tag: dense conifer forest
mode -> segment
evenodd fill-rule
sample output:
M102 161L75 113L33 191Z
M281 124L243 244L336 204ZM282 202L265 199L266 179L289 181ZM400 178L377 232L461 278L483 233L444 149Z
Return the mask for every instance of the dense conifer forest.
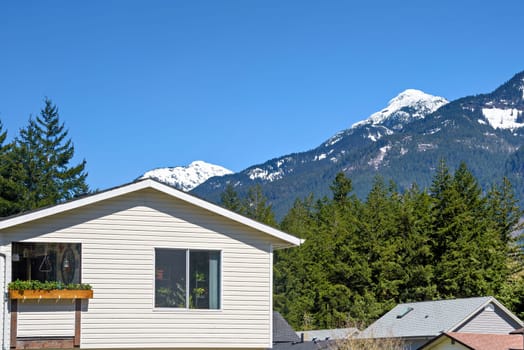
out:
M430 188L422 189L414 185L407 191L399 192L394 182L387 183L380 177L375 177L372 188L364 201L353 194L352 181L340 172L331 186L332 196L315 199L311 196L296 201L280 224L282 230L306 239L301 247L276 252L274 271L274 308L282 314L295 329L340 327L349 322L353 324L366 324L378 318L398 303L418 301L491 295L496 297L508 307L522 316L524 311L524 282L521 275L522 265L518 232L521 213L510 182L504 177L485 194L464 162L452 173L443 159L434 175ZM274 218L269 214L271 207L258 188L250 190L251 195L242 201L229 186L221 197L224 206L275 226Z

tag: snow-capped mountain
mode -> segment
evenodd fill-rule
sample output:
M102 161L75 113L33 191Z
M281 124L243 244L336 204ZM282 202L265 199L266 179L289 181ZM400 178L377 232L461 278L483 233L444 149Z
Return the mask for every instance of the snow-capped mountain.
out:
M333 136L319 146L308 151L285 155L248 168L238 173L210 179L194 189L192 193L218 203L227 184L232 184L237 192L242 197L253 184L260 184L266 196L271 202L278 217L282 217L297 198L302 199L313 193L316 198L330 194L329 187L338 172L344 172L352 181L355 195L366 196L376 175L381 175L385 180L393 179L400 189L408 188L415 182L422 188L430 185L433 173L440 159L445 159L450 169L458 166L460 162L465 161L474 174L479 176L482 185L486 188L504 176L524 174L524 142L524 72L521 72L492 92L487 94L466 97L449 102L443 97L429 95L419 90L409 89L390 100L386 107ZM524 199L524 180L515 179L518 195Z
M422 119L436 110L449 102L443 97L431 95L419 90L413 89L407 89L389 101L388 105L381 110L370 115L368 118L354 124L349 128L338 133L329 139L324 145L332 145L340 140L344 137L353 134L360 134L374 142L387 135L391 135L396 131L400 131L408 124L416 120Z
M413 89L407 89L389 101L387 107L378 112L374 113L367 119L356 123L352 126L353 128L366 125L389 125L393 129L401 129L405 124L410 122L414 119L421 119L433 112L449 102L445 98L431 95L419 90Z
M224 190L227 183L232 183L241 191L246 185L256 183L279 183L289 178L307 177L318 172L322 169L327 169L344 165L349 157L353 157L355 152L367 147L372 147L382 138L400 132L405 126L430 114L448 102L445 98L431 95L415 89L408 89L389 101L388 105L384 108L349 128L338 133L316 148L310 151L288 155L270 160L263 164L250 167L239 173L219 178L212 179L199 186L194 190L196 194L217 202L217 196L208 197L209 192L218 193ZM381 163L390 147L382 147L379 154L368 162L376 169ZM315 170L311 171L312 166Z
M221 176L234 173L232 171L223 167L201 161L195 161L187 166L170 167L153 169L144 174L139 178L152 178L170 185L184 191L189 191L201 184L210 178L217 176Z

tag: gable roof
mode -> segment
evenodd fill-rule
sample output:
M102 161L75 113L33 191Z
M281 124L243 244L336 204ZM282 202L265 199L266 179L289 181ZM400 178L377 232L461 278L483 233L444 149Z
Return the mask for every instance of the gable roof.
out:
M308 350L331 349L334 347L330 346L335 344L331 341L325 340L316 341L303 341L296 333L285 319L281 315L278 311L273 311L273 343L272 350Z
M172 197L226 218L266 234L276 239L277 242L272 246L276 249L297 246L301 244L303 240L279 230L246 217L194 196L152 179L143 179L135 182L110 189L53 206L36 210L6 218L0 221L0 230L12 227L72 210L134 192L146 189L153 189Z
M420 348L420 350L427 349L436 344L444 338L448 338L453 340L472 350L506 350L510 349L517 350L523 349L523 337L519 335L509 334L479 334L471 333L449 332L443 334L429 342Z
M301 341L299 337L285 319L281 315L278 311L273 311L273 343L279 343L288 342L292 343Z
M371 325L361 333L361 337L385 338L390 337L400 337L404 338L415 337L435 337L442 333L456 330L487 305L493 303L518 323L522 325L522 321L515 316L493 297L485 297L432 301L399 304Z

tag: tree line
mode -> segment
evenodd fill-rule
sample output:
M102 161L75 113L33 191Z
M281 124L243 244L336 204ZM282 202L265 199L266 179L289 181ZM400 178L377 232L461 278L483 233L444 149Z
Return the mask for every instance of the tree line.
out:
M331 197L297 199L278 227L305 240L299 248L276 251L274 269L274 306L295 329L340 327L348 322L355 324L369 323L388 311L398 303L492 295L521 316L524 312L524 284L521 273L521 253L517 230L521 213L510 182L505 178L484 194L475 178L463 162L453 173L442 159L435 172L430 189L420 189L416 185L400 194L394 182L387 183L380 177L375 178L372 188L363 201L353 194L352 181L342 173L338 174L331 187ZM247 215L254 213L253 208L263 208L262 212L270 212L271 207L259 193L255 202L252 195L243 200L235 199L236 206L231 206L230 198L236 198L234 190L230 185L222 195L222 205ZM252 218L275 225L274 221L264 221L267 214ZM250 193L261 192L260 187L255 187Z
M44 106L36 118L30 117L26 126L20 129L18 135L8 142L8 133L0 121L0 218L31 210L56 204L89 193L89 188L86 181L85 160L76 165L70 164L74 155L74 146L71 140L67 137L68 131L60 120L58 108L47 97L44 101Z

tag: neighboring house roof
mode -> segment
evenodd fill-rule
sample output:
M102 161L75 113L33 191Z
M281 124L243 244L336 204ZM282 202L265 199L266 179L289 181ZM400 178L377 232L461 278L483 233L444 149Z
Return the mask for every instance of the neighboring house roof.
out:
M300 245L303 240L269 226L233 212L194 196L152 179L144 179L135 182L117 187L46 208L36 210L6 218L0 221L0 230L61 213L86 206L94 203L146 189L153 189L203 209L207 210L212 213L217 214L264 233L275 238L277 242L272 246L276 249Z
M360 334L361 337L370 338L378 338L399 337L403 338L416 337L432 337L437 336L444 332L456 331L476 314L489 304L492 303L502 310L510 318L514 320L516 324L522 325L522 321L509 311L493 297L484 297L420 302L400 304L395 307L379 319Z
M446 338L450 339L459 343L469 349L474 350L506 350L510 349L512 350L523 349L523 338L521 335L509 334L479 334L471 333L449 332L443 334L421 347L420 350L426 349L428 350L433 348L438 349L436 346Z
M273 343L282 343L286 342L291 343L296 342L300 342L300 338L295 332L285 319L283 318L279 312L273 310Z
M331 341L302 341L301 339L284 318L280 314L279 312L273 311L273 350L308 350L331 349L333 344Z
M273 345L272 350L311 350L332 349L336 349L336 344L333 343L333 341L303 341L305 342L291 343L279 343Z
M315 339L321 340L328 339L347 339L348 337L356 335L360 331L356 328L338 328L336 329L310 330L306 331L297 331L296 334L300 336L302 333L304 336L304 340L308 340L307 341Z

